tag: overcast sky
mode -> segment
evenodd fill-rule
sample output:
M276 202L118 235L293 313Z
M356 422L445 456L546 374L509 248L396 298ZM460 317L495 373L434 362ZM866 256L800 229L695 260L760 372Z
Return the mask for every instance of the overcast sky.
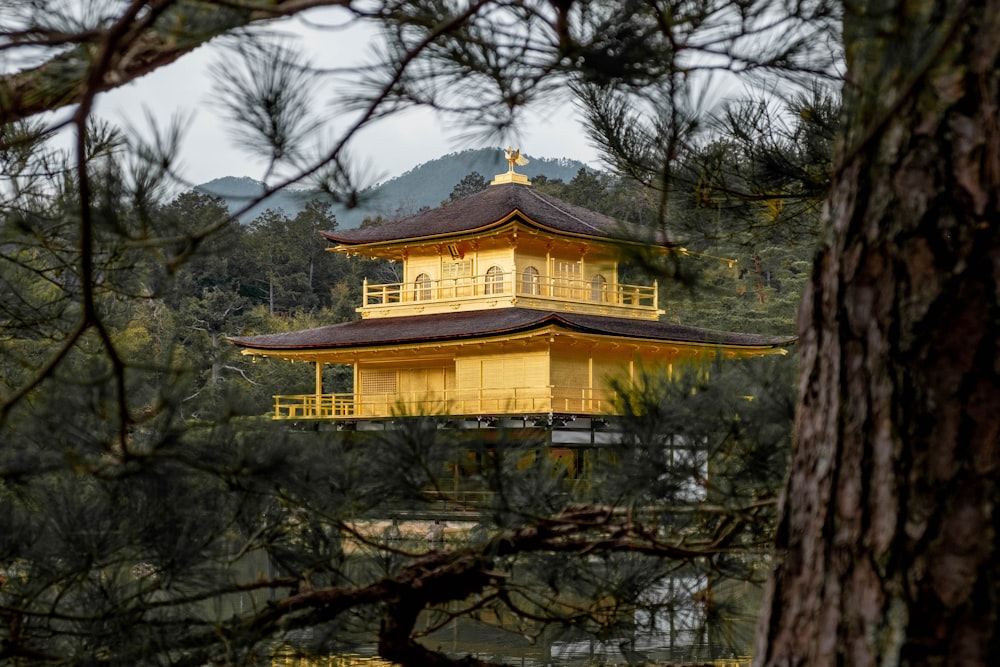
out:
M246 176L261 180L266 166L264 161L236 147L227 131L225 120L212 104L213 86L209 73L210 65L225 57L226 49L210 44L128 86L104 95L99 102L98 114L118 123L125 122L141 128L149 126L144 117L146 108L162 120L179 113L185 120L185 132L180 154L180 171L191 184L198 184L225 176ZM430 111L412 111L400 116L382 120L364 132L353 145L351 156L365 165L371 180L384 180L444 154L481 146L463 142L457 130L449 131ZM335 10L307 14L308 22L294 20L270 25L269 29L281 32L313 56L313 64L322 67L343 67L369 56L373 34L363 29L331 30L328 26L342 22L342 17ZM529 156L576 159L596 167L600 165L583 132L576 111L568 104L560 108L539 109L529 115L527 124L518 128L520 148ZM333 90L328 97L319 91L318 99L332 102Z

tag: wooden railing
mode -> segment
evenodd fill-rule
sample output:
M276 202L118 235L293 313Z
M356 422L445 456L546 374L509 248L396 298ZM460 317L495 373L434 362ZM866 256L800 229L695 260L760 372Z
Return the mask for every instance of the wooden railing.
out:
M587 388L545 388L541 389L507 388L503 389L451 389L434 392L385 394L381 395L325 394L275 395L274 420L328 420L366 418L382 418L403 415L511 415L557 413L599 415L610 414L614 405L614 396L609 392Z
M657 307L658 293L657 285L650 286L598 283L586 280L537 276L531 280L517 279L509 273L402 283L370 284L365 279L363 287L362 304L364 308L405 304L430 304L443 301L479 300L513 296L578 303L582 302L608 306L621 306L655 311Z
M274 419L335 419L355 416L356 406L353 394L304 394L302 395L274 395L275 402Z

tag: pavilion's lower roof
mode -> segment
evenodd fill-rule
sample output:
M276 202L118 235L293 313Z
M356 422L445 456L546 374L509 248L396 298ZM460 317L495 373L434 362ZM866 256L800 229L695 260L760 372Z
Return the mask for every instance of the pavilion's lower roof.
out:
M795 342L795 338L719 331L662 322L528 309L510 308L437 314L373 318L299 331L251 336L229 337L230 342L240 347L264 350L302 350L401 345L428 342L468 340L522 333L548 326L553 326L574 332L642 340L736 347L781 347Z

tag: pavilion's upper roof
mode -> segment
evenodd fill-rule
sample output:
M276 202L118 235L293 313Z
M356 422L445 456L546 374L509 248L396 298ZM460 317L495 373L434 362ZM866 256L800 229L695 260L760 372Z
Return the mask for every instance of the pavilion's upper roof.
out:
M452 237L457 235L487 231L507 224L516 216L525 224L552 233L597 239L616 239L649 242L651 233L618 221L610 217L564 201L520 184L491 185L482 191L446 205L382 224L352 229L324 232L323 236L333 242L346 246L365 244L407 242ZM668 245L662 241L655 241L659 244Z
M229 338L231 342L241 347L265 350L300 350L382 346L475 339L526 332L550 325L574 332L645 340L734 347L780 347L793 343L796 338L718 331L655 321L569 313L562 313L512 307L502 309L397 317L372 318L293 332Z

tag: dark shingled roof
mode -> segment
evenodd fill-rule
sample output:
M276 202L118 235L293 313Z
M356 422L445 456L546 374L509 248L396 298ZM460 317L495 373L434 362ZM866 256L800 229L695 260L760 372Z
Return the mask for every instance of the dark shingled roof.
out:
M405 241L450 236L463 233L486 230L501 224L515 211L519 211L526 222L538 228L561 233L594 238L627 238L635 240L642 237L641 230L604 215L569 203L519 184L492 185L480 192L438 208L427 210L411 216L378 225L323 233L324 237L333 242L345 245Z
M793 343L796 338L717 331L654 321L514 308L410 316L373 318L295 332L229 338L231 342L242 347L275 350L333 349L473 339L530 331L547 325L555 325L569 331L657 341L752 347L778 347Z

